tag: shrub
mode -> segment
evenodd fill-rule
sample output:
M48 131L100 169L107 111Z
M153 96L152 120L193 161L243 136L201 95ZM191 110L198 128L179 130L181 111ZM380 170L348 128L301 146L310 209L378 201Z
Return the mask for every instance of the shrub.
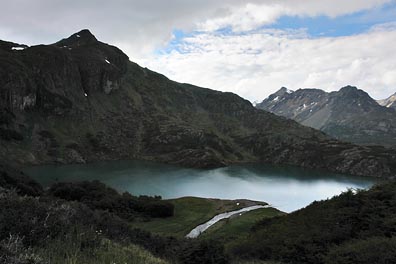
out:
M23 135L18 132L15 130L10 129L0 128L0 137L3 139L8 141L13 140L20 141L24 139Z
M135 218L140 216L159 217L168 217L173 215L174 205L169 202L159 200L161 197L151 197L145 196L137 197L127 193L120 194L113 189L98 181L87 182L69 183L55 183L49 190L49 194L62 199L81 202L93 209L107 210L115 214L124 219L131 221Z
M7 189L15 189L18 193L23 195L38 196L42 194L43 192L41 185L36 182L32 179L21 172L11 168L8 166L0 164L0 187Z
M369 260L378 258L378 262L374 261L370 263L388 263L381 261L389 256L393 256L390 249L395 241L386 239L396 236L396 181L389 181L384 184L378 185L367 191L354 192L350 190L329 200L313 203L307 207L285 216L267 219L260 222L252 229L250 236L232 245L230 250L234 256L249 259L273 260L288 263L310 263L315 264L326 263L332 263L332 257L326 257L328 253L335 258L335 254L340 254L339 263L362 263L358 261L348 262L348 256L359 260L365 258ZM370 245L379 248L381 244L388 251L374 250L371 253L367 252ZM362 251L358 254L358 249Z
M324 262L327 264L353 264L357 263L362 264L370 264L374 263L379 264L388 264L393 263L396 259L396 238L373 237L363 240L354 240L344 244L337 246L333 247L327 255Z

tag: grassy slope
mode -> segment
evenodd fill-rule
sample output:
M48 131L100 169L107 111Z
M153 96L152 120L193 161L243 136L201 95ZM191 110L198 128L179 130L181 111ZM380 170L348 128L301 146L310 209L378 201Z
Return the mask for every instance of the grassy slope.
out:
M255 204L264 204L266 203L255 202L244 200L227 200L211 199L192 197L184 197L182 198L170 200L175 205L175 213L173 217L160 219L156 219L146 222L133 223L134 226L162 235L172 235L178 237L183 237L195 227L209 220L216 215L222 213L235 210Z

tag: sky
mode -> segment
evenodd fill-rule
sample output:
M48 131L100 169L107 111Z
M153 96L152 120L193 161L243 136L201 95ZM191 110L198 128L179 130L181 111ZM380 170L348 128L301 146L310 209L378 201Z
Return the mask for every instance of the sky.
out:
M396 92L396 0L215 0L105 0L0 0L0 39L31 45L53 43L87 27L99 40L119 47L135 62L165 75L171 79L217 90L233 92L253 102L262 100L283 86L293 90L301 88L318 88L331 92L347 85L353 85L368 92L374 99L383 99Z

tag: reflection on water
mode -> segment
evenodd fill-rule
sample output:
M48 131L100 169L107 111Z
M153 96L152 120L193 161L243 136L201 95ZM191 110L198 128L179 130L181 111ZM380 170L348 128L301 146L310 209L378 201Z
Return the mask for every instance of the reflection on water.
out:
M160 195L164 198L176 198L186 196L191 196L227 199L248 199L267 202L279 209L287 213L306 206L315 200L319 200L329 198L350 188L367 188L375 184L375 179L354 177L319 171L306 170L293 167L276 167L259 164L238 165L210 170L203 170L191 169L143 161L117 161L115 162L105 162L83 165L49 166L34 167L25 169L28 174L45 186L49 185L57 181L68 181L99 180L120 191L127 191L136 195Z

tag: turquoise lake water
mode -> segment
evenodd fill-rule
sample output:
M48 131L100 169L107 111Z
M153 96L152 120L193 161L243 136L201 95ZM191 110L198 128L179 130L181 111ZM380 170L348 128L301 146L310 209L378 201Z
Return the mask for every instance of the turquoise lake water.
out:
M349 188L368 188L376 183L376 179L355 177L342 175L320 171L308 170L292 167L278 167L255 164L238 165L208 170L203 170L184 168L175 166L144 161L113 161L79 165L59 165L41 166L28 168L24 171L46 187L57 181L70 181L99 180L121 192L127 191L135 195L161 195L164 199L191 196L226 199L248 199L267 202L279 209L286 212L290 212L309 205L312 201L325 199L341 193Z

